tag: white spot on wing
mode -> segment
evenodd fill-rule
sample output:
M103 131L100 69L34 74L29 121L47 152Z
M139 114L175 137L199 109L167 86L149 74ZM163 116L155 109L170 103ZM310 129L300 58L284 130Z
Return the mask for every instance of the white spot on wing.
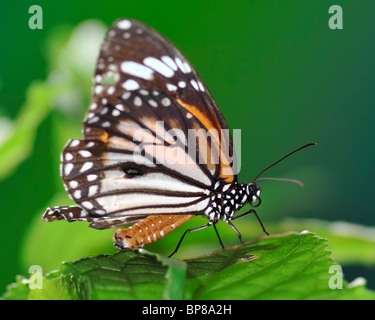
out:
M112 111L112 115L115 117L119 116L121 113L119 110L115 109Z
M152 99L149 99L148 102L151 106L155 108L159 106L158 105L156 101Z
M94 116L96 117L93 117L89 119L88 119L87 123L91 124L96 122L99 121L99 117L98 116Z
M180 88L185 88L186 86L186 82L184 81L180 81L179 80L178 85Z
M103 86L101 85L97 85L94 87L94 91L96 95L99 95L103 90Z
M172 84L167 84L166 86L169 91L176 91L178 89L177 86L176 86Z
M142 99L138 96L137 95L134 99L134 105L138 107L140 107L142 104Z
M128 80L124 83L122 84L123 88L130 91L139 89L140 86L139 86L138 82L134 81L136 80L130 79Z
M68 161L72 160L73 159L73 155L70 153L66 153L65 156L65 160Z
M70 174L73 168L73 164L71 163L69 163L65 165L64 168L64 174L67 176Z
M110 86L107 90L107 93L111 95L115 92L115 87L114 86Z
M78 187L78 182L74 180L73 180L69 182L69 186L74 189L74 188Z
M125 73L141 78L147 80L152 80L153 78L153 70L146 66L136 62L132 61L126 61L121 63L121 70Z
M201 81L198 81L198 84L201 91L204 92L205 90L205 89Z
M91 152L90 152L86 150L81 150L80 149L79 154L84 157L88 157L92 156Z
M160 74L168 78L172 77L174 75L174 71L169 67L158 59L157 59L154 57L148 57L143 60L144 64L158 72Z
M93 111L94 110L97 108L97 104L95 103L91 103L89 107L89 110Z
M98 191L98 187L97 185L93 185L89 187L88 196L90 197L94 196L97 192Z
M81 197L81 191L80 190L76 190L73 195L74 198L76 199L80 199Z
M187 73L187 72L183 63L179 57L176 57L175 60L176 63L179 68L183 73Z
M119 110L120 111L125 111L124 106L122 104L119 104L115 105L115 108ZM122 96L122 97L125 101L127 98L126 99L123 97L127 96L129 97L131 95L130 92L125 92Z
M99 177L95 174L90 174L87 176L87 180L89 181L93 181L97 179Z
M165 97L161 100L162 105L166 107L170 106L171 104L171 102L169 98Z
M93 209L93 205L92 203L88 201L85 201L81 203L81 206L85 207L88 211L89 210ZM82 213L81 215L83 215ZM83 211L82 212L83 214Z
M192 70L190 66L187 62L184 61L183 63L186 71L188 73L190 73Z
M117 23L117 27L123 30L125 30L131 28L132 24L130 20L124 19L126 20L122 20Z
M72 140L70 144L69 143L69 147L75 147L79 145L80 141L78 140Z
M91 162L85 162L87 163L83 163L85 164L81 167L80 172L84 172L92 168L93 167L93 163Z
M196 80L192 79L190 82L193 87L197 92L199 89L198 82L197 84Z
M177 66L171 57L167 56L162 56L161 59L164 63L168 65L169 67L175 71L177 71Z

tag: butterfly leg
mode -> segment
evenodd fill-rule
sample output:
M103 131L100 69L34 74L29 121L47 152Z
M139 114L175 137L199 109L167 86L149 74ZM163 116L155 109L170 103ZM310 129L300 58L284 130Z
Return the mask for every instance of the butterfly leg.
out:
M242 214L235 217L232 217L231 220L235 220L239 218L241 218L251 213L253 213L257 219L262 228L263 232L267 235L269 235L269 234L266 230L260 218L257 213L254 209L252 209L247 212ZM233 227L235 226L231 225L233 229Z
M206 228L212 225L212 223L211 221L205 225L196 228L188 229L186 230L179 241L176 248L175 249L168 257L170 258L171 257L177 252L183 240L187 233L188 233L201 230ZM216 231L216 228L215 229Z
M219 240L220 244L223 250L224 248L224 246L220 237L217 229L216 226L217 221L213 223L213 226L217 236Z
M240 242L243 243L243 240L241 234L237 229L231 222L232 221L227 220L229 221L226 221L236 233L239 238Z

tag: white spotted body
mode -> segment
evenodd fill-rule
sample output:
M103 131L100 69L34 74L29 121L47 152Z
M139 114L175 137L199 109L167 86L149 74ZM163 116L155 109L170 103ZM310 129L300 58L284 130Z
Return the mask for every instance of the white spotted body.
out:
M218 181L214 186L214 190L210 193L211 197L211 205L204 213L213 223L221 219L225 221L230 221L235 213L243 207L247 202L254 204L260 197L261 190L253 183L247 184L238 183L236 182L232 184L225 184Z

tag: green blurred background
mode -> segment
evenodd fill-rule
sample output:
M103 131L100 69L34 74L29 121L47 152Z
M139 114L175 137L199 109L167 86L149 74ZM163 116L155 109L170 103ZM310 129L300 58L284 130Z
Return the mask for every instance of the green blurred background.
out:
M96 47L89 41L99 39L114 20L123 17L138 19L152 26L172 41L193 64L214 96L230 127L242 130L241 167L239 181L250 182L260 170L295 148L312 141L317 141L319 146L302 151L268 172L267 176L301 179L305 185L304 189L292 184L264 181L262 204L258 211L270 233L307 228L318 233L320 229L314 221L285 225L286 217L324 220L331 231L339 225L327 221L345 221L358 224L349 228L357 240L362 237L373 241L375 221L373 180L375 175L374 122L375 81L374 77L375 35L375 2L371 0L350 1L303 0L283 1L274 0L262 1L102 1L4 1L0 6L1 36L0 67L0 248L0 295L19 273L27 276L29 265L40 264L45 272L58 268L61 261L102 253L112 253L112 230L98 231L89 229L85 223L42 223L39 219L46 206L70 204L58 174L59 154L68 137L80 138L80 124L88 104ZM186 237L178 257L190 256L220 248L211 229ZM375 288L374 259L359 263L349 258L344 268L345 277L349 280L364 275L370 288ZM252 216L235 223L246 239L262 236L261 230ZM344 30L330 30L328 8L333 4L342 6L344 13ZM43 30L32 30L28 27L29 7L36 4L43 8ZM185 227L149 248L169 254ZM237 237L225 226L220 226L226 244L237 243ZM83 26L73 45L70 36L73 29L88 19L95 20ZM361 247L350 247L350 241L340 250L354 255ZM369 256L375 258L375 247L368 246ZM201 224L203 220L197 217L190 225ZM205 250L196 251L206 243Z

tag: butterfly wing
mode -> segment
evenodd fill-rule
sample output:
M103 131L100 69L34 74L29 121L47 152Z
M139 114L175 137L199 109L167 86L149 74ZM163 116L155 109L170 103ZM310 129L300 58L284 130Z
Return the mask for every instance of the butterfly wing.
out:
M178 104L177 110L168 110L169 114L170 126L176 128L185 128L198 130L203 128L205 132L198 133L197 139L205 140L208 131L213 142L207 148L210 155L216 154L213 161L203 153L207 150L201 149L201 162L205 163L212 172L211 176L212 180L222 179L226 182L230 183L236 180L236 161L232 139L225 120L210 93L192 66L176 47L156 31L137 20L126 19L115 22L108 32L100 52L96 70L92 109L99 110L106 104L101 101L107 102L111 100L116 104L116 99L125 92L140 89L145 89L151 92L155 90L162 92ZM197 121L186 124L185 115L194 117ZM168 99L164 99L165 103L168 104ZM162 121L168 121L164 117Z
M230 182L236 181L236 176L232 168L235 163L232 140L224 119L210 94L190 64L172 44L155 31L139 22L129 19L116 21L108 32L101 49L94 79L93 98L83 124L84 140L71 140L65 148L62 155L61 173L66 189L88 218L94 228L104 228L137 222L150 215L172 214L201 215L210 207L210 189L218 179ZM82 216L74 220L84 220Z

